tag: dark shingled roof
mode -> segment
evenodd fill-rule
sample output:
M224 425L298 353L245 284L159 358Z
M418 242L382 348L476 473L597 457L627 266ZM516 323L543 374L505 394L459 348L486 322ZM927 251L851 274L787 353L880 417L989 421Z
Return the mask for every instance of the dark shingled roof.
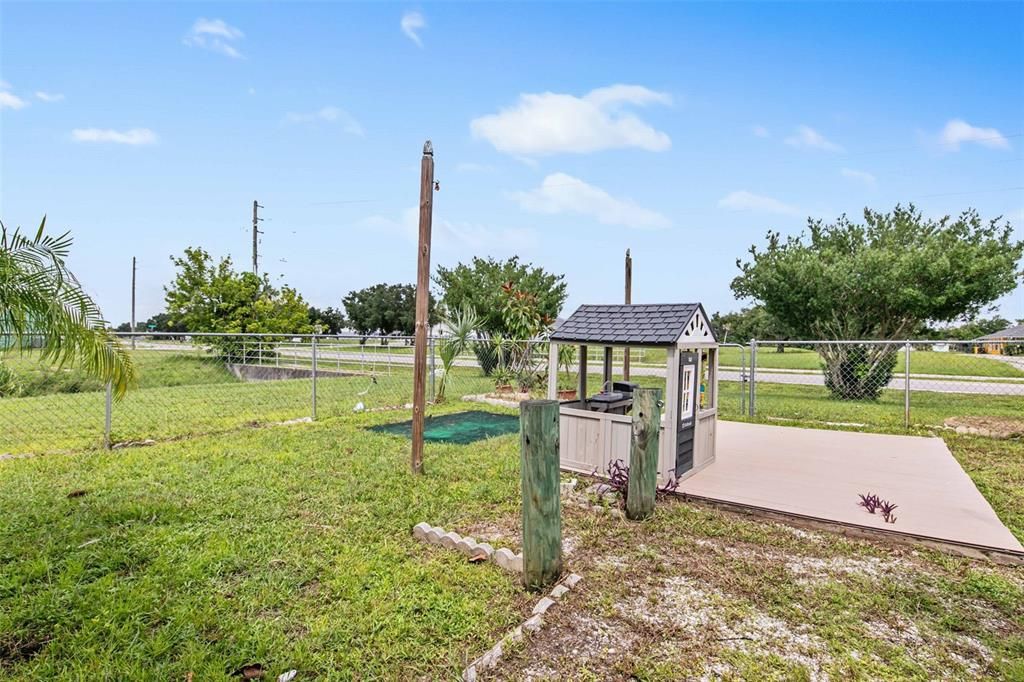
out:
M550 335L551 341L604 344L671 345L678 341L695 312L703 309L699 303L681 304L638 304L582 305Z
M1013 339L1024 339L1024 324L1018 324L1006 328L1000 331L979 337L979 340L990 340Z

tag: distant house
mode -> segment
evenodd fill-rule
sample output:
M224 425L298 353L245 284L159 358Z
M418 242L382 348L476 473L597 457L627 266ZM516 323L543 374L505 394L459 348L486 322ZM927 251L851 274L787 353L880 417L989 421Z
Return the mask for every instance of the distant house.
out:
M1008 327L1000 331L979 337L975 341L984 353L1001 355L1006 354L1015 355L1017 347L1024 345L1024 324L1016 324Z

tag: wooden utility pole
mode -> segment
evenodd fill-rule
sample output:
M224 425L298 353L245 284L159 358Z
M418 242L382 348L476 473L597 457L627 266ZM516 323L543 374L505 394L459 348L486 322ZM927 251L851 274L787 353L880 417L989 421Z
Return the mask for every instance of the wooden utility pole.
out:
M632 259L628 248L625 255L625 281L624 304L630 304L631 302ZM623 371L623 380L627 382L630 378L630 350L627 346L624 350Z
M414 474L421 474L423 470L423 448L427 351L429 296L430 255L432 220L432 199L434 188L434 162L432 145L429 140L424 143L421 170L416 306L415 313L413 417L412 422L412 446L411 469Z
M131 331L133 334L131 338L131 346L134 351L136 344L134 333L136 329L136 257L133 256L132 261L131 297L131 312L130 319Z
M520 402L522 527L523 569L523 584L527 589L536 590L555 582L562 572L562 532L560 512L560 461L559 400L528 400Z
M258 263L258 235L263 233L258 229L258 223L264 219L258 217L258 210L264 206L259 205L257 200L253 200L252 232L252 268L253 274L259 276Z
M638 387L634 392L630 461L627 496L626 514L629 519L638 520L647 518L653 514L657 488L661 409L661 389Z

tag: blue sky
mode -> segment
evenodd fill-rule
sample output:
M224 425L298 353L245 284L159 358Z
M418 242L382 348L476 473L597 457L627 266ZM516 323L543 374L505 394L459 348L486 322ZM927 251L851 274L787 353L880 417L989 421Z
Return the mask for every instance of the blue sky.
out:
M635 302L703 301L710 310L738 309L729 289L738 258L769 229L798 233L809 215L827 218L913 201L930 217L976 207L984 217L1006 216L1024 239L1024 4L400 4L4 3L0 11L0 214L7 225L34 226L45 212L53 229L71 229L77 241L71 264L114 324L128 318L131 257L139 257L138 319L162 310L164 286L174 275L168 257L194 244L249 267L251 200L264 204L263 269L319 306L338 305L346 291L375 283L415 280L415 217L421 144L432 139L441 189L435 196L434 264L450 265L475 255L517 255L568 277L568 306L621 300L623 251L634 255ZM1024 290L999 302L1005 317L1024 318Z

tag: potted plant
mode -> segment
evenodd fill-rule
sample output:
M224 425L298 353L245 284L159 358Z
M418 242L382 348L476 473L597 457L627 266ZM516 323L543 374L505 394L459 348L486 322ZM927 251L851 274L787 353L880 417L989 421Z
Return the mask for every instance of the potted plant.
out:
M493 372L493 376L495 381L495 391L499 394L509 394L514 392L513 382L515 381L515 376L513 372L507 368L500 367Z

